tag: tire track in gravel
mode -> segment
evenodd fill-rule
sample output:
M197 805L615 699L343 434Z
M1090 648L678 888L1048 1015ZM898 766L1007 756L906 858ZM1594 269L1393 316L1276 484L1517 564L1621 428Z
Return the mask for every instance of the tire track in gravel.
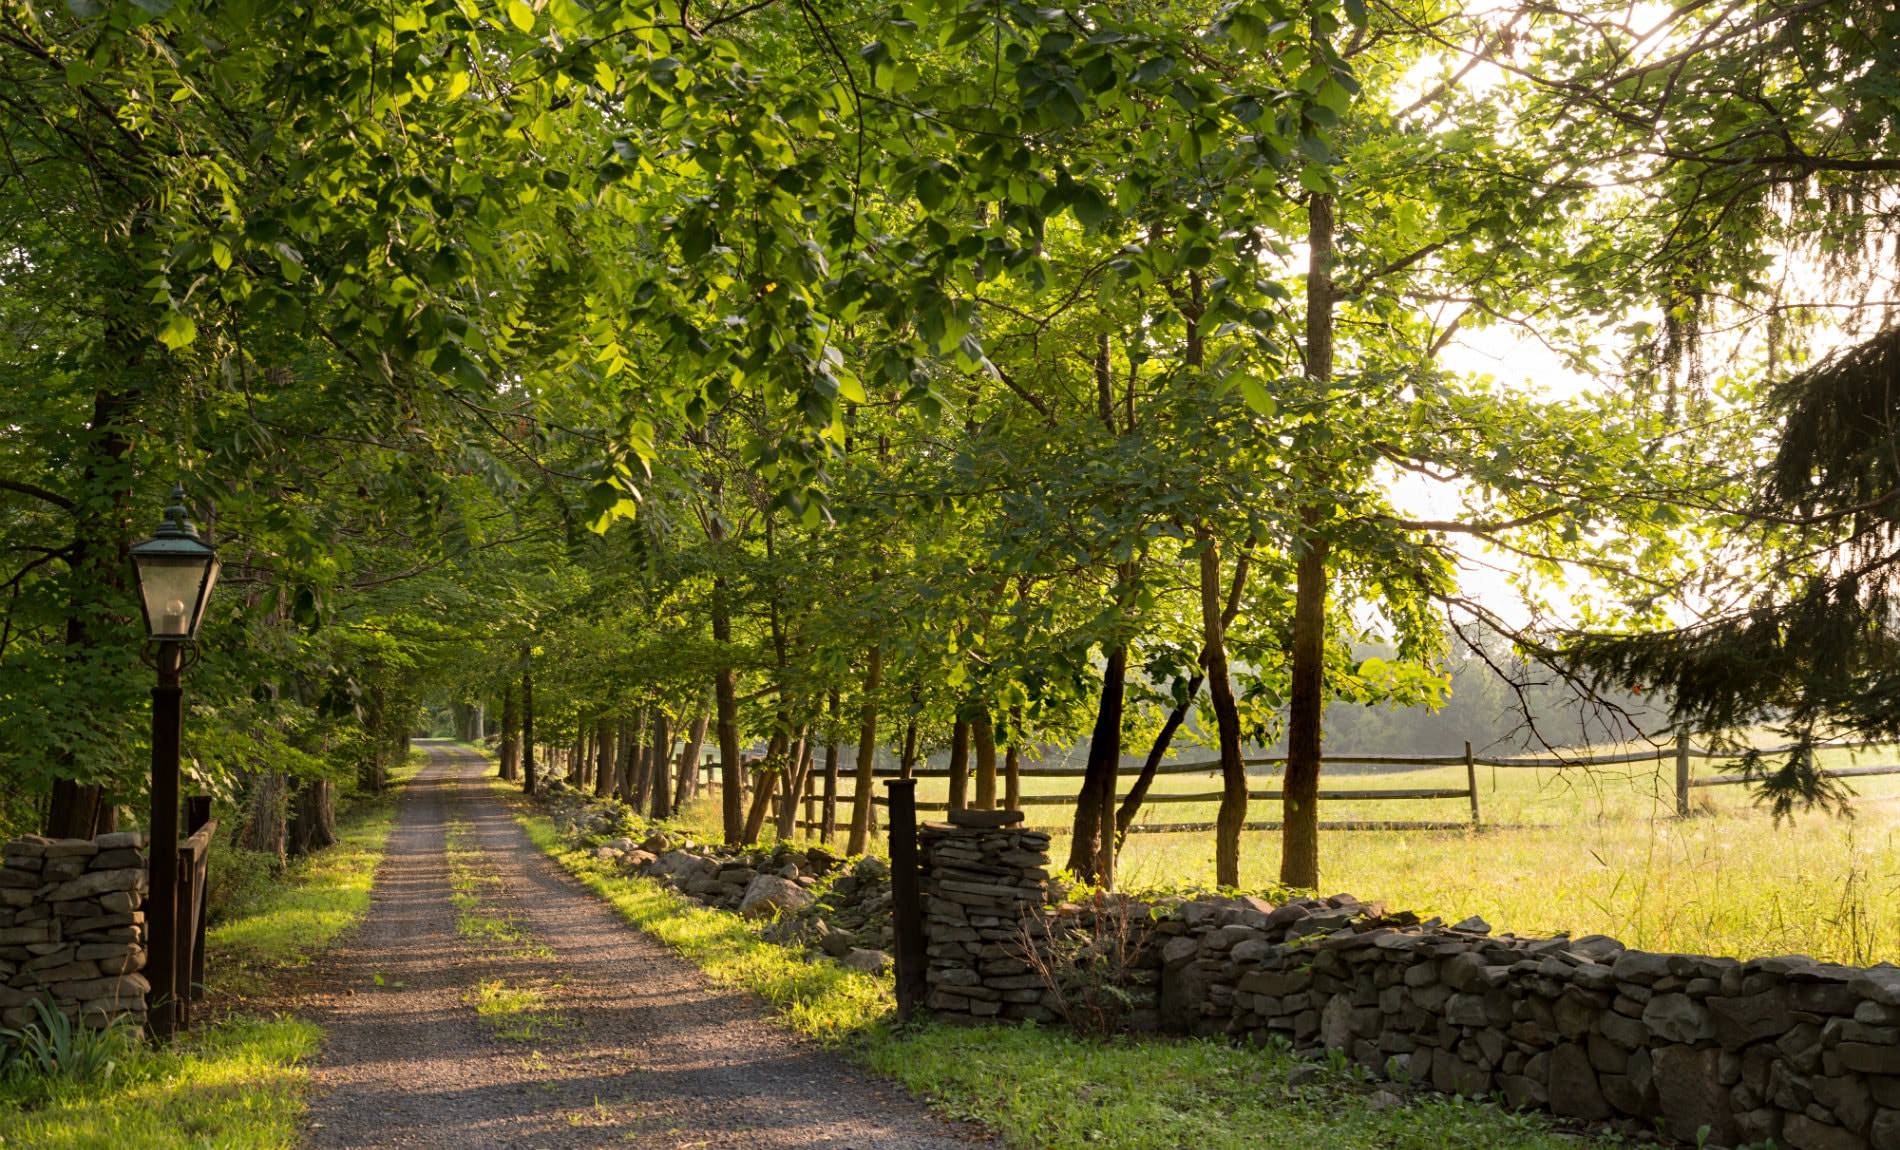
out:
M317 1018L327 1033L315 1071L308 1146L327 1148L439 1147L544 1150L632 1145L662 1150L821 1147L831 1150L955 1150L998 1145L974 1129L940 1120L909 1094L771 1023L765 1006L747 994L713 986L700 971L624 921L537 850L485 782L487 763L466 750L431 746L432 763L404 790L368 917L333 963L336 982ZM500 884L488 895L531 934L536 947L500 954L458 938L445 839L449 822L462 823ZM467 1003L480 982L550 984L563 1024L527 1044L499 1039Z

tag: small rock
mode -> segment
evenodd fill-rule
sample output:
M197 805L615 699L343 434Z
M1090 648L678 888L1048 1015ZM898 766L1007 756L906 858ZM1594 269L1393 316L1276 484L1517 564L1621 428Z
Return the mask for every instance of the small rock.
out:
M847 968L869 974L880 974L889 969L892 962L891 957L882 950L851 948L839 961Z
M815 900L811 894L790 880L775 875L763 874L754 876L745 888L738 907L740 913L747 917L761 917L774 914L794 912L810 905Z

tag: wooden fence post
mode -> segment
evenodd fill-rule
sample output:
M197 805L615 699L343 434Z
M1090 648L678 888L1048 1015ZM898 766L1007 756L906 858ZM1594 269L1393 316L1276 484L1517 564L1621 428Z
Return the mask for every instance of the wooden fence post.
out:
M1464 744L1464 754L1467 777L1472 828L1479 829L1481 824L1480 802L1475 770L1476 766L1471 743L1467 740Z
M889 795L889 852L891 869L895 983L899 1019L911 1018L922 1008L927 992L927 957L918 853L914 779L894 779L884 781Z
M1687 818L1690 813L1689 797L1690 783L1690 743L1688 734L1683 732L1678 734L1676 744L1676 780L1677 814L1679 818Z

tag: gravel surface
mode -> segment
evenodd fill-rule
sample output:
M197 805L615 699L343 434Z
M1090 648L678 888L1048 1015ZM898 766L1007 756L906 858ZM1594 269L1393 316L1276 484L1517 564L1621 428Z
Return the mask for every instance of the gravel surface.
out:
M771 1023L763 1004L743 993L715 987L694 967L624 922L535 848L483 781L489 765L467 751L433 746L431 764L405 789L367 919L330 965L335 981L316 1013L327 1034L315 1078L307 1144L313 1147L566 1147L739 1148L824 1147L834 1150L956 1150L997 1145L973 1130L938 1119L911 1096ZM466 843L481 849L480 868L501 881L487 884L488 909L511 914L535 944L503 952L458 938L445 843L450 823L465 824ZM511 986L542 985L560 1021L529 1043L497 1038L469 1002L480 982L498 977Z

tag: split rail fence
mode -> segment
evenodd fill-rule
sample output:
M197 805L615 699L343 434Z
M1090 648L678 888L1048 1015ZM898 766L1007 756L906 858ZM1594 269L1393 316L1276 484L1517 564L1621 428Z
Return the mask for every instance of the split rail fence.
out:
M1379 788L1375 787L1321 788L1319 801L1404 802L1465 799L1470 813L1465 820L1350 819L1320 822L1320 829L1351 831L1524 829L1523 825L1484 822L1476 769L1568 770L1674 762L1676 813L1681 818L1691 814L1691 792L1700 788L1745 784L1753 780L1735 772L1695 775L1695 761L1735 761L1736 754L1697 748L1686 737L1656 750L1599 755L1490 757L1474 754L1468 745L1462 756L1327 755L1323 761L1326 766L1413 768L1464 767L1464 787ZM1148 792L1143 807L1220 802L1221 792L1167 793ZM1136 822L1128 833L1176 833L1212 831L1213 822ZM1219 775L1218 760L1161 764L1155 776ZM1822 777L1841 778L1900 775L1900 763L1821 770ZM1076 794L1021 794L1022 807L1074 807ZM819 829L814 808L819 773L813 770L807 778L801 829ZM1084 778L1083 768L1023 769L1020 779ZM1248 801L1278 801L1284 796L1281 788L1249 788ZM919 767L908 776L919 779L949 779L951 771L940 767ZM1285 766L1285 756L1244 758L1246 766ZM948 812L948 801L918 801L914 807L921 812ZM1279 830L1281 821L1247 821L1246 830ZM1884 744L1864 742L1826 743L1829 749L1860 749ZM1141 774L1139 767L1121 767L1117 781L1132 780ZM881 767L874 772L879 779L904 777L902 770ZM703 764L711 785L718 785L718 763ZM850 803L851 792L842 788L837 800L842 810ZM841 772L842 784L854 781L849 770ZM886 796L876 795L874 805L888 806ZM1030 813L1030 824L1044 826Z

